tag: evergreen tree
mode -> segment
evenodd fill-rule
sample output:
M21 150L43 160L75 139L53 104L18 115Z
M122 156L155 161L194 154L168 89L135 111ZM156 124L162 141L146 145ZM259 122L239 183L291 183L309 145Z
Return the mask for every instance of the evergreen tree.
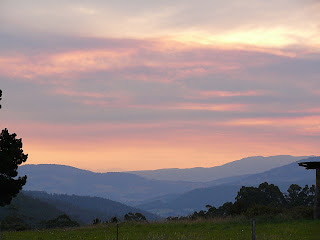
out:
M19 177L17 179L18 171L17 173L18 166L27 160L28 155L23 153L22 144L22 139L16 139L16 133L10 134L7 129L3 129L0 135L0 206L4 206L10 203L13 197L15 197L26 183L27 176ZM0 89L0 99L1 101L2 92Z

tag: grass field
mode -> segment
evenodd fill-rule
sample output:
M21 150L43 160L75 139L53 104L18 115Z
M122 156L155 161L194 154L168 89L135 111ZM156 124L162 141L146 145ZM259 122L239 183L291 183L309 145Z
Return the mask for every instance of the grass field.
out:
M211 239L220 240L247 240L251 239L251 221L238 219L239 220L222 220L183 222L170 222L148 223L119 223L119 240L125 240L203 240ZM70 229L61 229L34 231L16 232L2 232L2 240L57 240L61 239L98 240L112 240L116 239L116 224L108 224L106 225L101 225ZM288 221L258 221L256 229L257 240L276 240L280 239L295 240L320 240L320 221L310 220Z

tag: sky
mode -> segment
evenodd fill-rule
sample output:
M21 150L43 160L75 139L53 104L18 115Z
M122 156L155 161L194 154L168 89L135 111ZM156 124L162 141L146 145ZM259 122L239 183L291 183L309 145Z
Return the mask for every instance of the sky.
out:
M31 0L0 0L0 88L3 92L0 114L0 127L16 133L23 141L23 150L30 155L26 163L32 164L49 163L69 165L95 171L114 171L171 168L212 167L248 156L285 154L292 155L319 155L320 125L320 0L249 0L245 1L233 0L178 0L174 1L124 0L71 0L67 1Z

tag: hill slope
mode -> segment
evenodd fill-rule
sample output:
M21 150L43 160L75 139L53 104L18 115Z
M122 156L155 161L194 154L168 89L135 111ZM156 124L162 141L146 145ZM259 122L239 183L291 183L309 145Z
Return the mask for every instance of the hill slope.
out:
M77 219L83 223L88 224L92 223L93 219L98 218L104 221L110 220L112 217L116 216L121 220L125 214L129 212L139 212L146 216L147 220L152 220L159 219L159 217L146 211L125 205L111 200L98 197L78 196L74 195L56 194L49 194L45 192L31 191L24 191L24 195L30 196L36 199L56 207L59 210L65 213L75 219Z
M125 214L129 212L139 212L146 216L147 220L154 220L159 219L159 216L140 209L135 208L116 202L106 199L95 197L86 197L73 195L73 196L68 195L50 194L43 192L21 191L12 201L10 205L4 207L0 207L0 221L7 216L17 216L22 219L26 223L31 226L38 228L42 226L41 222L54 219L63 214L67 214L74 220L82 224L91 224L94 218L98 218L104 221L109 220L116 215L121 220Z
M18 216L23 219L23 221L32 226L39 227L41 221L45 221L56 218L60 215L64 214L64 212L58 209L53 205L44 201L39 200L25 194L20 193L12 200L11 204L4 207L0 207L0 220L7 216Z

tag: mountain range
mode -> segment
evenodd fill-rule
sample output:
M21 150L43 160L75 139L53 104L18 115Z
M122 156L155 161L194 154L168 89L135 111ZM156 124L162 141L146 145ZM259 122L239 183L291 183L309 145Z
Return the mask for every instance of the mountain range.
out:
M320 161L320 157L312 157L269 170L258 174L246 175L221 179L211 182L211 187L195 189L183 194L178 195L173 198L169 198L165 196L137 205L137 207L160 215L164 217L171 215L185 215L203 209L208 204L217 207L221 206L224 202L233 202L239 190L242 186L257 186L261 183L266 182L278 186L282 192L285 192L291 184L297 184L301 186L315 184L315 170L306 170L298 165L298 162L303 161Z
M27 183L24 187L24 190L39 191L44 191L49 193L68 194L72 194L86 196L94 196L101 197L133 205L154 197L172 193L181 193L200 187L208 186L203 183L192 182L152 180L144 178L134 174L128 173L113 172L105 173L96 173L85 170L78 169L73 167L61 165L45 164L41 164L37 165L24 165L19 168L19 175L28 175Z
M259 173L278 167L291 163L295 162L299 160L309 158L306 156L299 156L281 155L276 156L272 156L268 157L259 156L249 157L227 163L223 165L209 168L201 168L201 167L185 169L179 169L175 168L167 169L152 170L140 171L133 171L129 172L149 179L179 181L205 182L209 182L217 179Z
M266 181L279 186L282 191L286 191L290 184L309 185L314 184L315 175L311 170L307 171L298 165L296 161L301 161L303 157L281 156L275 156L271 157L252 157L233 162L217 167L206 169L185 169L179 169L181 174L180 179L186 179L190 181L178 181L149 179L132 173L124 172L96 173L67 166L46 164L36 165L24 165L19 168L19 174L29 176L24 190L41 191L45 191L49 193L68 194L106 198L128 204L164 217L171 215L185 215L197 210L203 209L205 205L209 204L217 207L228 201L234 201L234 198L241 186L256 186L261 183ZM211 180L206 182L191 182L196 177L199 181L202 170L216 173L211 178L203 172L203 179ZM191 171L193 177L187 178L181 176ZM164 172L175 174L172 169L160 170ZM308 161L320 160L316 157L307 158ZM243 169L247 169L243 175L239 174ZM230 175L233 169L236 174ZM171 177L171 179L179 179L178 177ZM152 171L148 172L150 178ZM265 161L270 161L270 163L265 163ZM218 176L224 176L219 179Z

